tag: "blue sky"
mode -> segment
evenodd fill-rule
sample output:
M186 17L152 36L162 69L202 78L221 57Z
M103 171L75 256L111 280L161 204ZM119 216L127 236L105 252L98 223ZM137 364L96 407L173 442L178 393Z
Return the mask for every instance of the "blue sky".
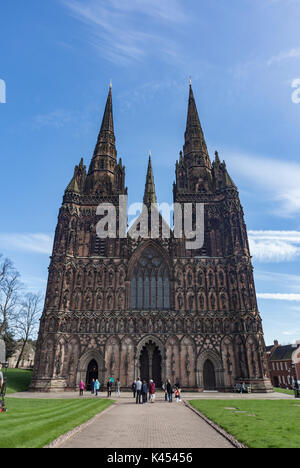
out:
M255 270L256 285L267 344L276 339L285 344L300 338L300 161L299 157L300 125L300 37L299 25L300 0L154 0L16 0L2 3L0 11L0 101L1 83L6 85L6 103L0 103L0 150L1 166L0 251L13 260L27 289L45 291L52 239L63 194L81 157L89 164L96 141L108 92L109 81L112 80L116 138L118 153L126 167L126 178L130 202L142 201L149 148L151 149L157 193L160 202L171 202L176 160L183 144L188 98L188 80L191 75L199 112L211 156L218 150L221 158L226 160L230 174L239 188L248 229Z

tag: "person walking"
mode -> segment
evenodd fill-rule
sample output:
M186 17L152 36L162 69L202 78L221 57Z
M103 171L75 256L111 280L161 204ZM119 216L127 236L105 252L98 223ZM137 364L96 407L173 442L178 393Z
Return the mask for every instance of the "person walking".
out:
M4 376L2 370L2 366L0 363L0 394L2 397L5 392Z
M171 380L168 380L167 385L167 392L169 404L170 402L171 404L173 400L172 396L174 392L173 389L172 385L170 381Z
M145 404L147 403L147 399L148 387L146 381L144 381L142 385L142 403Z
M0 392L2 388L4 383L4 379L2 370L2 366L0 363Z
M95 391L95 379L92 379L90 386L91 394L94 395Z
M115 390L117 398L118 397L120 397L121 385L120 381L118 378L115 385Z
M111 397L112 391L112 383L110 378L107 383L107 396L108 398Z
M142 387L142 383L139 377L138 380L136 382L136 404L141 404Z
M135 380L132 384L131 388L133 393L133 397L135 400L136 396L136 382Z
M85 386L85 385L83 381L84 380L81 380L79 386L80 393L79 393L81 398L81 395L82 397L84 392Z
M162 388L164 390L165 396L165 400L167 403L168 399L167 386L167 382L165 383L163 383Z
M98 393L100 389L100 383L98 379L96 379L96 381L94 383L94 389L95 395L97 398L98 394Z
M155 396L156 388L155 384L153 380L150 380L149 389L150 402L153 403L155 402Z

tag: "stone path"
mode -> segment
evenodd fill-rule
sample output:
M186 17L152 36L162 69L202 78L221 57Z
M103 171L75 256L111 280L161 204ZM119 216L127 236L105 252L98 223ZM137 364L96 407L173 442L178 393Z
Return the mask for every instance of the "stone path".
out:
M117 404L91 424L69 440L59 446L61 448L156 448L234 448L229 442L189 409L182 403L166 403L161 396L155 404L136 405L132 399L130 397L120 399Z

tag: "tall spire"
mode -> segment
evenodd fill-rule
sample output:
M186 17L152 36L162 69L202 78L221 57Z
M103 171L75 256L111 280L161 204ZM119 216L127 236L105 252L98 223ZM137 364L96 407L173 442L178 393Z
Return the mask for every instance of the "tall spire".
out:
M204 166L211 169L211 163L209 157L204 135L200 121L196 104L192 87L191 79L190 78L189 93L189 97L188 110L186 130L185 134L184 155L187 160L189 160L190 165Z
M157 204L157 200L155 187L151 158L151 151L149 155L149 160L147 173L146 180L145 188L144 201L143 199L144 204L148 206L152 204Z
M102 133L102 136L105 132L109 132L113 134L114 134L113 112L112 99L112 86L110 81L109 92L103 118L100 132L100 136Z
M85 187L87 192L112 193L116 184L117 184L116 175L119 170L122 172L122 168L118 166L117 158L116 141L114 131L114 129L112 95L112 87L110 83L109 90L101 126L91 163L89 169Z
M89 170L89 174L95 171L102 170L100 171L107 170L113 172L116 164L117 164L117 152L115 144L114 124L113 119L112 91L111 86L110 84L109 91L101 126L93 156Z

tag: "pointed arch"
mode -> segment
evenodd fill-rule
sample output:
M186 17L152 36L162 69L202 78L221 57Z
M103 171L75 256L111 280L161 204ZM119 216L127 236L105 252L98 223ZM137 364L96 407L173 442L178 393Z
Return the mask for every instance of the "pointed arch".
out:
M106 368L104 356L102 354L98 349L91 349L82 355L79 360L78 365L76 376L76 384L78 385L81 380L85 381L87 373L88 367L91 361L95 360L98 366L98 370L99 374L98 375L99 381L103 384L105 380L106 374Z
M205 372L207 372L207 362L209 362L209 369L212 374L212 368L214 372L215 382L215 390L221 391L224 387L224 370L223 365L222 358L216 351L209 349L203 351L198 355L197 362L197 374L198 386L204 389L206 384L205 380L206 378Z

